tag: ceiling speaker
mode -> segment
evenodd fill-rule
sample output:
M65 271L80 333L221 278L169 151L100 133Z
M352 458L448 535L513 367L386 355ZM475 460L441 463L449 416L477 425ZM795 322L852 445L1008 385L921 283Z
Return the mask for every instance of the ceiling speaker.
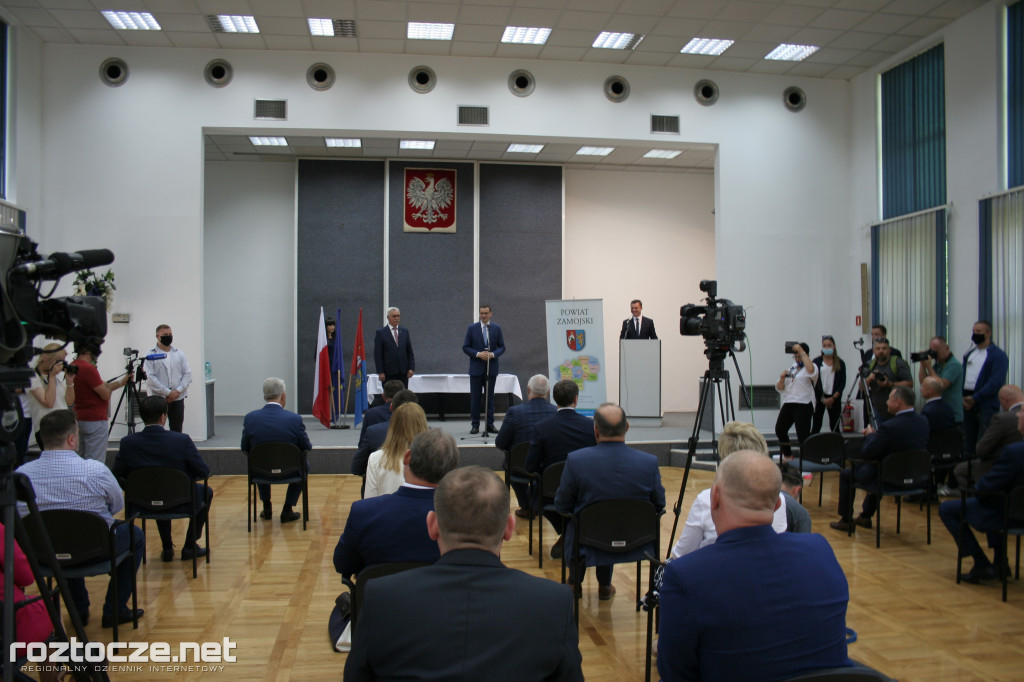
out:
M783 96L783 101L786 108L792 112L799 112L806 106L807 100L806 95L802 89L795 86L791 86L784 91Z
M426 93L431 91L435 87L437 79L433 70L426 66L416 66L409 72L408 81L409 85L416 93Z
M125 83L129 74L128 64L122 58L109 58L102 62L99 69L99 74L102 82L107 85L113 87L117 87Z
M214 87L220 88L225 86L230 83L233 77L233 69L230 63L222 59L216 59L211 61L205 66L204 73L204 77L207 83Z
M604 83L603 89L606 98L613 102L618 103L625 101L628 98L630 90L628 82L624 77L617 76L610 76Z
M719 97L719 89L716 83L707 79L702 79L695 84L693 92L695 100L700 104L704 106L710 106L716 103Z
M309 67L306 74L307 83L315 90L322 91L328 90L335 83L335 71L330 65L323 63L316 63Z
M508 87L511 93L520 97L526 97L533 93L535 85L535 80L533 75L529 72L525 70L516 70L511 73L508 79Z

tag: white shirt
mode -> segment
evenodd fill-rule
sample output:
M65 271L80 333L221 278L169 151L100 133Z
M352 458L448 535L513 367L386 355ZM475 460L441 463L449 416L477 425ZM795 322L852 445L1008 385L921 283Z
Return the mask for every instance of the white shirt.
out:
M26 393L29 399L29 407L33 428L33 434L38 433L41 419L46 415L56 410L67 409L66 396L66 388L64 372L58 373L54 379L56 385L54 405L48 409L37 399L30 389L39 388L45 392L48 383L36 371L31 378L30 388Z
M707 488L699 493L691 508L679 538L672 551L672 557L677 558L713 543L717 540L717 533L711 515L710 499L711 489ZM778 533L786 533L788 525L785 500L780 492L780 504L773 515L772 528Z
M157 354L166 352L167 356L165 359L145 361L145 368L147 375L147 391L149 396L156 395L165 397L175 390L181 393L177 400L183 400L187 395L187 389L192 380L190 368L184 353L176 347L172 346L167 352L158 347L152 348L147 354Z
M374 497L394 493L405 482L404 473L393 471L384 467L384 450L378 450L370 454L367 466L366 475L365 498Z
M782 396L782 403L814 403L814 383L818 376L817 366L813 362L809 362L811 372L801 365L795 365L791 367L785 381L783 390L778 391Z
M823 361L819 371L821 384L823 393L823 398L827 398L832 396L835 376L834 367L830 366Z
M987 358L988 347L984 349L975 349L968 354L966 365L964 368L964 379L963 388L966 390L974 390L982 368Z

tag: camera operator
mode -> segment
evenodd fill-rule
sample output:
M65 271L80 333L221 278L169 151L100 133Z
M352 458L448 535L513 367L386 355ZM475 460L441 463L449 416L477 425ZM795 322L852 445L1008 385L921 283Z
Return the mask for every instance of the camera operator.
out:
M73 366L69 367L65 361L67 354L61 343L48 343L43 349L37 360L35 371L28 392L32 425L36 443L42 451L43 445L38 435L41 419L50 412L61 409L66 409L75 402L75 380L77 368Z
M963 366L951 351L946 340L943 336L934 336L929 343L929 350L925 353L911 353L911 360L920 362L918 374L918 381L923 385L924 380L930 376L938 379L942 386L942 401L952 409L957 427L963 423L963 403L962 399L963 379Z
M819 379L815 386L816 403L813 419L811 433L816 434L821 431L824 413L828 411L830 431L839 431L839 425L842 409L842 394L846 385L846 367L844 362L839 358L834 339L831 335L823 335L822 340L822 346L821 355L813 360L819 372Z
M809 348L808 343L786 343L786 352L794 355L795 363L787 370L781 373L775 389L782 395L782 404L775 427L775 432L780 444L780 451L783 457L788 458L792 457L789 441L789 430L795 423L798 441L801 445L810 434L815 398L815 384L818 378L818 369L808 356Z
M80 442L78 453L82 458L105 462L108 438L108 422L109 402L113 391L124 387L132 377L127 373L118 380L106 382L102 380L96 367L97 360L101 351L97 345L90 343L76 344L76 359L71 365L77 367L76 395L73 407L78 421Z
M888 340L884 337L874 338L873 349L874 356L867 369L866 383L868 387L870 404L876 423L880 424L889 418L887 402L890 393L895 386L913 387L913 377L909 366L902 358L898 358L892 355Z

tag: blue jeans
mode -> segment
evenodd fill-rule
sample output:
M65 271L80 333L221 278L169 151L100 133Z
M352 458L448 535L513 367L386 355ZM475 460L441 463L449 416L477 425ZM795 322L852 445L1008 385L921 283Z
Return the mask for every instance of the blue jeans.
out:
M117 595L113 591L113 582L109 582L102 614L110 616L127 609L127 604L132 592L132 577L141 563L145 550L145 537L141 529L135 526L134 537L135 560L134 565L128 560L123 561L117 568ZM67 582L75 607L80 615L86 615L89 611L90 601L84 578L68 578ZM115 529L115 551L119 554L129 549L130 533L129 524L122 524Z

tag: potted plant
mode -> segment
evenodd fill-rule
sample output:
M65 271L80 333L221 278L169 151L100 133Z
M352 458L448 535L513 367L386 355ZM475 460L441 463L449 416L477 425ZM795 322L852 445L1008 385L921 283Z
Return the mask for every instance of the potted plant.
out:
M111 310L114 293L116 289L113 272L109 269L101 276L88 269L78 272L74 281L75 289L75 295L84 296L98 296L104 299L107 310Z

